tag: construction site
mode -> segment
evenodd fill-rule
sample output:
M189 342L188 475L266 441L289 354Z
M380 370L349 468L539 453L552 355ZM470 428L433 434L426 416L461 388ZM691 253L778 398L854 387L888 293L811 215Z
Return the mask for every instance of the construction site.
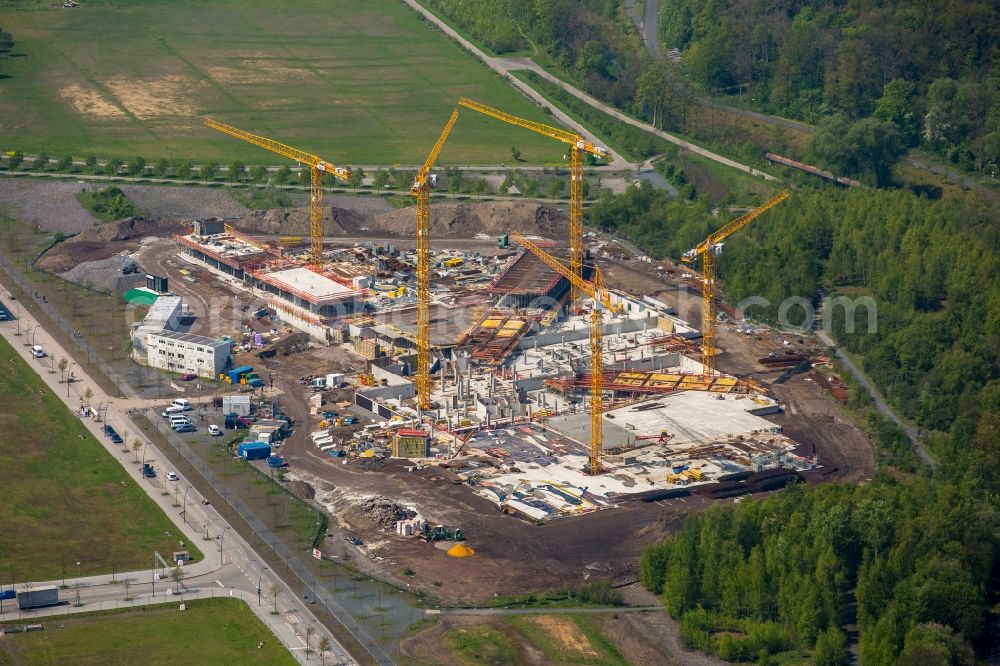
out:
M390 230L382 216L358 216L342 236L325 236L338 212L323 203L323 177L348 178L349 173L314 156L215 121L205 124L311 167L313 183L306 228L263 232L253 215L188 219L126 251L129 262L170 280L171 293L150 293L180 313L170 335L230 342L230 356L218 378L251 400L226 414L226 427L247 428L240 452L262 445L280 464L247 458L248 464L277 468L292 491L324 508L391 577L406 564L423 581L478 580L483 590L455 588L445 596L466 597L501 588L514 559L536 587L578 579L581 566L608 577L627 576L643 543L664 533L687 512L706 503L774 490L791 482L865 473L840 457L855 442L785 413L792 383L768 381L790 366L810 362L814 347L739 321L736 329L718 312L714 265L724 240L789 197L781 194L723 226L684 257L698 268L696 279L584 228L581 194L573 187L568 212L524 204L431 205L438 155L459 113L455 111L412 184L416 206L384 214L397 224ZM583 151L602 156L602 149L561 130L529 123L464 99L460 106L546 134L570 145L571 185L581 172ZM470 211L511 221L506 230L484 224L456 231L455 221ZM149 314L134 334L154 327ZM288 422L273 419L277 403Z

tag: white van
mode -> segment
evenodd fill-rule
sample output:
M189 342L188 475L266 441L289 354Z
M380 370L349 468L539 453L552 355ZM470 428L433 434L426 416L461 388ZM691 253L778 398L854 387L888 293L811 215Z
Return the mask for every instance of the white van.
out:
M169 421L172 426L178 424L192 423L191 421L186 415L178 414L173 415L169 416Z
M179 407L184 411L188 411L192 409L190 402L186 399L176 399L172 401L171 405Z
M160 415L164 417L169 417L177 414L181 414L185 411L182 407L174 405L169 405Z
M38 358L42 358L46 356L46 353L41 345L35 345L31 347L31 353L33 357Z

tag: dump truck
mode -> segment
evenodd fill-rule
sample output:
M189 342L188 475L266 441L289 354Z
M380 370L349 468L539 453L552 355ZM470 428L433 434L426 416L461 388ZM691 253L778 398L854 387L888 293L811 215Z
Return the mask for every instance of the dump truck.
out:
M21 610L25 610L52 606L60 604L59 595L59 588L54 585L48 585L18 590L16 594L18 605Z

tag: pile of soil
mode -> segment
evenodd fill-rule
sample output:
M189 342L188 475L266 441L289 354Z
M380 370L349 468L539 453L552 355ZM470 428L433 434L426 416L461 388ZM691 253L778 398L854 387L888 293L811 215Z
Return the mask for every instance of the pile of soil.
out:
M366 499L361 506L362 510L373 523L379 528L384 530L393 529L398 521L410 519L416 516L416 512L395 502L386 496L374 496Z
M167 237L182 230L182 226L178 223L150 220L140 216L134 216L106 224L92 226L57 245L43 255L36 263L38 268L45 271L59 274L70 270L81 263L104 260L119 254L126 250L136 250L139 246L139 239L148 236Z
M471 238L478 234L497 236L510 231L541 235L552 238L566 238L568 230L568 216L560 210L534 202L523 201L467 204L463 203L434 203L431 207L431 236L439 238ZM413 236L415 225L415 209L411 207L370 215L344 208L330 207L324 212L324 234L329 235L352 235L361 232L405 237ZM305 235L309 234L309 220L308 209L281 209L279 210L255 211L234 224L240 231L272 234Z

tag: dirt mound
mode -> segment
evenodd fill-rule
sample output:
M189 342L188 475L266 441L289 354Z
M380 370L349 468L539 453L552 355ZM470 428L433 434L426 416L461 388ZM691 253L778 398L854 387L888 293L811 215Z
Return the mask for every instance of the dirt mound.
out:
M386 530L394 528L397 521L406 520L416 516L416 512L395 502L386 496L374 496L366 499L360 508L374 524L381 529Z
M315 496L315 490L311 484L301 480L293 480L287 484L288 490L295 496L304 500L312 500Z
M568 230L568 216L556 209L534 202L517 201L473 204L447 203L436 203L431 206L431 236L439 238L472 237L479 233L495 236L511 231L542 235L554 238L566 238ZM396 210L376 216L369 223L373 231L381 231L402 235L413 235L415 222L415 211L411 208Z
M431 236L439 238L471 238L478 234L497 236L510 231L541 235L553 238L566 238L568 230L568 216L560 210L534 202L514 201L469 204L461 203L434 203L431 207ZM367 215L355 209L331 207L324 211L324 233L328 235L352 235L358 233L379 233L404 237L413 236L415 227L415 209L411 207L393 210L375 215ZM239 230L252 233L295 235L307 235L309 231L308 208L255 211L234 224Z
M239 231L252 233L295 235L308 235L310 228L309 212L307 208L259 210L250 213L233 224ZM331 235L341 235L350 231L356 231L368 222L368 217L354 210L336 207L330 207L323 212L324 234Z
M56 245L36 261L36 266L42 270L54 273L63 273L82 263L104 260L119 254L126 250L136 250L139 246L139 239L148 236L166 237L181 230L182 226L177 223L153 220L138 216L134 216L106 224L91 226L78 234Z

